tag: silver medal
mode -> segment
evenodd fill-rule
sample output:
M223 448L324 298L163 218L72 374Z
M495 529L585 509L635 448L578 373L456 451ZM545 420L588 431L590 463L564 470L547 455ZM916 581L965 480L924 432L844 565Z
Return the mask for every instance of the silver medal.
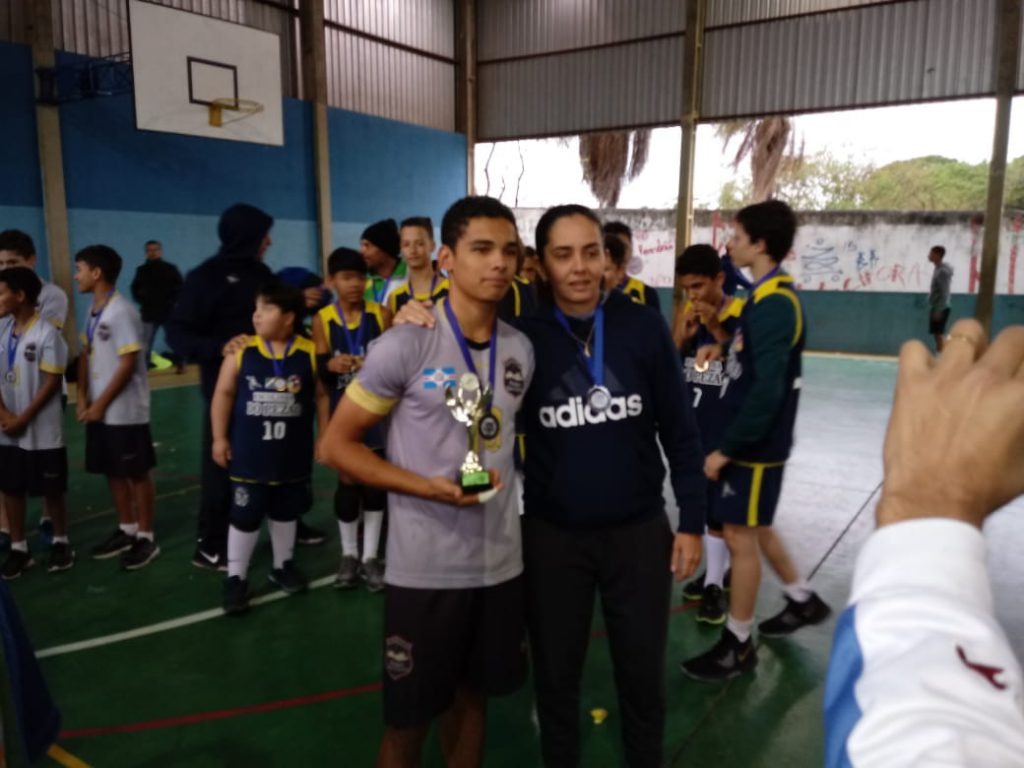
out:
M600 413L605 411L611 406L612 397L609 389L604 386L594 386L587 392L586 399L587 407L594 413Z

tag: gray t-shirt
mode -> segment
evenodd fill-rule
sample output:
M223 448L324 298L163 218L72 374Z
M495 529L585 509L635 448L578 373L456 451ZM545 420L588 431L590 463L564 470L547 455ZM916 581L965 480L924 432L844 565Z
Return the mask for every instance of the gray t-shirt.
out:
M935 266L932 279L929 296L929 307L932 312L939 312L949 307L953 272L953 268L944 262L941 262Z
M14 325L14 317L0 318L0 395L6 408L15 414L20 414L29 406L42 385L43 374L63 376L67 362L67 346L59 331L49 322L37 314L15 344L11 332ZM19 436L9 437L0 432L0 445L16 446L26 450L45 450L63 447L63 410L60 396L54 395L43 407ZM9 352L14 347L13 365L8 363Z
M55 326L58 330L62 330L67 320L69 305L67 295L60 287L50 282L44 281L37 302L37 309L40 316Z
M505 486L486 504L463 508L394 493L389 494L389 520L386 583L409 588L458 589L494 586L520 575L523 567L514 464L515 418L535 368L530 340L510 326L499 321L493 413L500 419L499 436L481 445L483 467L498 470ZM389 416L387 455L390 462L422 476L455 478L468 452L468 430L454 419L445 403L445 387L455 384L468 369L440 304L434 313L438 320L435 331L403 324L387 332L370 346L368 356L356 379L348 386L345 396L372 413ZM489 350L472 350L473 361L484 383L488 381Z
M95 323L93 339L90 347L85 328L80 336L83 349L88 351L89 399L94 402L110 384L119 365L121 356L137 351L135 369L132 376L107 408L102 422L109 425L137 425L149 423L150 398L147 364L144 354L139 351L144 347L141 319L136 308L119 293L114 293L98 315L87 318L86 324Z

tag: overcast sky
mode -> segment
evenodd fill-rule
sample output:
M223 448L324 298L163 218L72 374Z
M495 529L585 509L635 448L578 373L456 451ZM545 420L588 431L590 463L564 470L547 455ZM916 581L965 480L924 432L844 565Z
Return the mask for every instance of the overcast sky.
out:
M928 155L939 155L973 163L986 161L990 155L995 106L993 99L985 99L796 116L795 124L798 137L804 141L807 155L827 149L833 156L881 166L890 162ZM522 167L526 167L518 187L518 207L543 207L572 201L595 206L596 201L581 178L576 139L565 141L552 140L508 142L497 145L491 162L490 194L497 195L505 185L504 202L516 205L515 192ZM653 131L649 160L642 176L625 186L618 206L622 208L673 208L677 196L680 129L664 128ZM695 194L698 207L716 207L721 186L732 178L749 175L745 168L735 171L730 166L736 143L725 153L711 126L703 125L698 128ZM1014 100L1014 118L1011 124L1009 158L1024 155L1024 97ZM477 145L477 193L484 193L487 189L484 167L493 144Z

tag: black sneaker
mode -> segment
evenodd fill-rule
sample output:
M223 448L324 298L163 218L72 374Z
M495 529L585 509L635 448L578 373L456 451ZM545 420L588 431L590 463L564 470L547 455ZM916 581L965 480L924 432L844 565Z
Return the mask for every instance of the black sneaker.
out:
M757 663L757 654L751 638L741 643L729 629L724 629L721 637L714 647L705 653L684 662L680 666L683 673L692 678L708 682L723 681L737 676L753 669Z
M702 573L684 585L682 591L682 597L684 602L693 602L701 600L703 595L706 572Z
M74 565L76 557L75 553L68 542L58 542L52 544L46 567L48 573L53 573L68 570Z
M272 569L269 575L269 580L275 585L285 592L293 594L305 591L308 587L308 579L294 564L292 560L287 560L280 569Z
M714 625L722 625L727 619L727 605L723 590L715 584L705 586L696 617L696 621Z
M126 570L137 570L143 568L154 560L160 553L160 548L154 541L147 538L137 537L130 549L123 554L121 560L122 567Z
M301 519L297 522L296 535L296 543L302 545L318 545L323 544L326 540L326 534L322 531L306 524Z
M11 549L0 570L0 576L5 580L14 580L20 577L25 571L34 566L35 563L29 552L13 549Z
M349 589L355 587L359 581L360 573L360 564L357 557L349 555L342 557L339 569L333 583L334 588L339 589Z
M209 553L200 546L197 546L192 559L192 563L195 567L216 572L227 573L227 567L226 556L222 553Z
M39 536L42 546L48 548L52 546L54 535L54 529L52 520L48 518L44 518L40 520L39 527Z
M9 532L5 531L0 531L0 552L7 552L10 548L11 542L11 538Z
M101 560L108 559L128 550L132 547L135 538L125 533L119 526L112 535L106 540L92 549L91 554L93 559Z
M240 614L246 612L249 608L249 594L247 581L238 576L233 576L225 579L223 587L223 609L226 614Z
M805 626L818 624L826 620L831 613L830 607L822 601L816 593L812 592L809 598L801 603L786 597L787 605L779 614L759 624L758 629L761 634L768 637L778 637L788 635Z
M385 587L384 578L385 571L383 562L379 559L375 558L371 558L363 563L362 570L362 577L369 592L374 593L382 591Z

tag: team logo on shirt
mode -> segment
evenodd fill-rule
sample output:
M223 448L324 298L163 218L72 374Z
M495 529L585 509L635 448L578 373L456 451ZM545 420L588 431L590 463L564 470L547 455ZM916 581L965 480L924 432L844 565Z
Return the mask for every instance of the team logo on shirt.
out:
M455 367L447 366L449 367L425 368L422 373L423 388L427 390L442 389L457 385L458 375Z
M385 668L390 678L395 681L399 680L409 675L414 670L413 643L399 636L395 635L385 639Z
M234 495L234 505L239 508L244 508L248 506L250 499L249 492L243 487L239 486L235 488Z
M105 341L109 340L111 337L111 330L109 325L105 323L100 323L97 330L97 334L100 340Z
M507 393L515 397L519 397L523 394L525 387L525 378L522 365L516 358L509 358L503 362L504 371L503 380L504 386Z
M26 361L30 363L35 362L37 358L37 345L34 343L30 343L32 344L27 345L23 353Z
M302 379L297 375L291 375L287 381L287 391L293 394L298 394L302 388Z

